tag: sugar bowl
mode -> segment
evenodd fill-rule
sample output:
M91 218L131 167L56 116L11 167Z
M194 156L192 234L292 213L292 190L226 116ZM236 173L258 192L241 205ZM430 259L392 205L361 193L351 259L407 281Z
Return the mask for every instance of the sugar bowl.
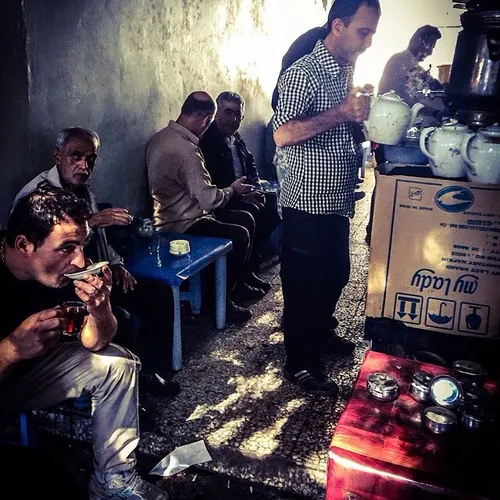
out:
M367 376L367 388L369 393L376 401L387 402L395 400L399 394L399 386L397 380L386 372L373 372Z
M429 401L430 397L429 392L430 383L433 377L432 375L424 371L418 371L413 374L412 379L409 390L410 395L416 402L423 403Z
M435 434L444 434L456 428L457 418L453 412L445 408L438 406L432 406L425 409L423 413L424 427Z

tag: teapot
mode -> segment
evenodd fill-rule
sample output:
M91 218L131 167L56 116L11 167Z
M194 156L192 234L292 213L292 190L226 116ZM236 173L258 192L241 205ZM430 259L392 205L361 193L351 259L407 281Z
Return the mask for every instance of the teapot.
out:
M379 144L390 145L396 145L401 142L404 138L408 129L414 125L418 112L425 106L420 103L415 103L412 109L392 90L379 96L372 96L370 110L368 120L364 122L367 134L369 140Z
M467 168L466 175L468 180L472 182L491 184L500 184L500 125L497 123L486 128L480 129L475 133L466 134L461 144L461 154Z
M441 127L427 127L422 130L420 138L420 148L423 154L428 157L431 170L434 176L448 178L462 178L466 176L466 166L462 158L460 151L460 147L465 134L470 131L467 126L459 123L456 119L450 119L443 123Z

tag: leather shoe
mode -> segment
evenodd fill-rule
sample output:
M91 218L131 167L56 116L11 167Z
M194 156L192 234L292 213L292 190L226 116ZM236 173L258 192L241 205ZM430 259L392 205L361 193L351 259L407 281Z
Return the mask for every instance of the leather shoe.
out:
M261 289L262 290L266 293L271 289L272 285L268 282L265 281L260 278L254 273L250 273L244 282L248 285L252 287Z
M332 380L324 375L319 373L312 373L309 371L304 369L296 372L290 371L285 368L284 373L285 378L290 382L296 385L308 393L313 395L320 396L331 397L336 398L339 391L337 384Z
M226 318L228 322L242 322L246 321L252 317L252 313L250 309L239 306L230 300L228 300L226 306Z
M245 283L239 283L235 288L231 295L231 299L236 302L242 302L252 300L259 300L266 294L262 289L251 286Z
M152 375L141 371L139 379L139 390L141 394L147 393L157 397L173 397L180 393L180 384L174 381L168 381L156 374Z

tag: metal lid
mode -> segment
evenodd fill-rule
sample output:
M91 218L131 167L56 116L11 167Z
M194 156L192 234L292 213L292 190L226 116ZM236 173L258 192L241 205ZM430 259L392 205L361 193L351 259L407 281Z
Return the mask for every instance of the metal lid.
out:
M483 366L478 363L472 361L466 360L456 360L453 364L454 371L458 374L465 375L469 377L482 377L486 376L487 372Z
M418 371L413 374L412 381L412 383L422 388L423 389L428 389L433 376L427 372L423 371Z
M498 123L496 123L490 126L479 130L479 132L486 136L493 137L495 138L500 137L500 127Z
M451 118L446 120L442 123L441 129L445 131L460 131L460 132L464 131L469 128L466 125L459 123L457 119Z
M455 408L463 401L463 390L460 382L456 379L448 375L440 375L433 378L429 387L429 394L431 399L436 405L448 408Z
M369 374L367 378L367 384L369 389L380 391L390 391L398 388L397 380L386 372L374 372Z
M397 94L396 94L395 90L390 90L390 91L383 94L379 95L379 99L385 100L393 102L406 104L401 97Z
M424 417L430 420L434 423L437 424L451 425L457 423L457 418L455 414L445 408L438 406L434 406L424 409Z

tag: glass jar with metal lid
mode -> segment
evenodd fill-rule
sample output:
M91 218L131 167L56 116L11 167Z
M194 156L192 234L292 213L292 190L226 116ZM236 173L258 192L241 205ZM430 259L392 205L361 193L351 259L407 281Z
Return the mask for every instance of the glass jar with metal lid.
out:
M378 401L387 402L395 400L399 394L399 386L397 380L386 372L373 372L367 376L367 388L371 396Z

